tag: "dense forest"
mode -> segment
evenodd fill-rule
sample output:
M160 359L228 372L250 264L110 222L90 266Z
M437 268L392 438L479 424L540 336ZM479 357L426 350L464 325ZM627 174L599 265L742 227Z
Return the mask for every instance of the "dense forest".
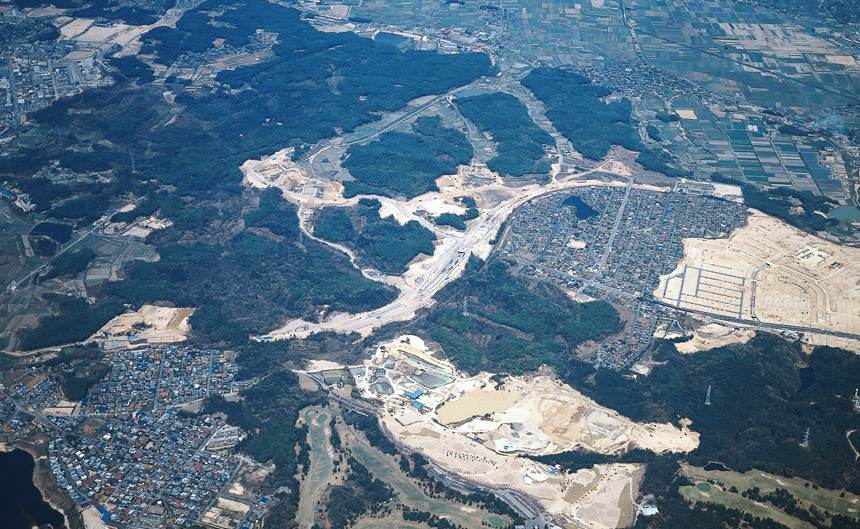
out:
M95 252L89 248L82 248L82 249L66 252L58 256L52 261L49 269L39 277L40 282L58 277L65 278L73 277L85 271L95 257Z
M522 176L528 174L546 174L551 169L545 159L546 155L544 145L555 145L555 141L549 134L534 123L525 105L514 96L502 92L489 94L457 98L455 102L462 115L473 122L481 132L488 132L496 143L496 156L487 162L487 167L503 176Z
M41 364L49 370L50 374L58 380L66 399L73 401L81 400L85 397L92 386L102 380L110 370L110 366L105 360L105 353L97 346L65 347L56 355Z
M374 477L367 468L353 457L348 455L347 462L349 469L342 483L329 488L325 512L329 525L333 529L345 529L351 526L355 519L368 512L374 514L385 508L387 503L394 498L394 492L388 484Z
M125 310L122 304L114 301L107 301L91 305L85 300L80 298L56 294L49 294L44 297L54 306L55 314L40 321L39 326L26 333L19 346L21 350L31 350L83 341L87 339L96 332L111 319Z
M254 39L261 23L280 36L271 61L220 73L218 79L224 88L203 89L192 95L181 83L168 79L163 88L152 85L149 72L137 59L115 59L121 81L114 86L87 91L29 115L31 121L49 129L64 129L63 143L0 162L0 174L28 176L54 159L73 156L76 170L86 171L112 169L117 172L103 199L136 189L151 178L177 187L180 194L201 198L220 191L233 192L241 176L237 168L243 161L287 146L309 144L376 119L378 112L400 109L415 97L448 91L491 71L489 61L484 54L445 55L429 52L401 52L393 46L347 33L321 33L299 18L299 12L260 0L247 0L243 9L219 9L220 1L210 0L184 14L175 28L157 27L144 36L145 47L160 60L211 49L216 36L227 39L227 43L240 47ZM88 133L111 141L111 149L96 150L96 142L82 140ZM59 198L85 191L60 185L54 190ZM164 88L174 89L178 96L168 105L160 95ZM132 175L129 166L132 153L137 157L138 174ZM167 126L163 117L170 111L176 116ZM81 143L77 153L67 148ZM229 88L246 88L236 93ZM102 212L110 201L103 200Z
M408 263L420 254L432 255L434 251L433 241L437 238L432 232L413 220L401 225L391 216L382 219L379 214L380 202L375 199L360 199L357 206L348 208L324 208L317 216L314 223L314 235L323 239L344 244L354 250L359 258L361 266L369 266L385 273L399 275L406 271Z
M357 181L344 181L344 197L350 197L362 194L376 194L384 196L403 196L410 198L438 189L434 180L443 175L456 173L458 165L468 164L473 154L473 148L464 134L460 131L442 126L440 117L420 117L414 124L412 133L388 132L381 135L379 139L366 144L357 144L350 147L343 165Z
M262 196L261 207L246 214L244 222L266 228L258 234L243 230L220 245L170 243L159 246L160 260L152 263L138 262L130 266L127 280L106 284L105 292L135 306L154 301L168 301L177 305L199 308L189 320L196 334L209 340L243 344L251 333L274 328L295 317L318 319L321 310L354 311L370 310L390 302L396 296L392 289L364 278L352 266L346 257L313 240L299 241L295 208L274 192L268 192Z
M860 356L841 350L821 346L807 357L798 345L771 334L760 334L746 344L736 344L684 357L665 341L655 354L655 360L666 364L656 366L649 376L633 380L610 370L595 371L582 364L571 364L562 378L579 390L636 421L676 421L680 418L691 418L693 430L701 433L701 446L685 457L693 464L701 466L717 460L732 469L743 472L754 468L791 477L800 476L828 488L843 488L860 493L860 472L845 437L845 431L860 428L860 419L853 410L850 398L857 384L856 373L860 372ZM807 426L812 432L808 449L801 447L800 443ZM711 406L703 405L708 385L712 386Z
M768 190L759 188L752 184L747 184L742 187L744 202L747 206L757 209L769 215L780 219L794 226L809 232L825 231L828 226L838 225L840 221L834 218L828 218L816 212L827 214L834 207L834 203L830 202L828 198L816 195L807 191L800 192L790 188L780 187ZM801 212L795 213L791 212L796 208L800 208Z
M120 74L127 79L135 79L138 83L143 84L151 82L155 79L152 68L138 58L133 56L126 56L119 58L114 58L110 60L110 64L118 69Z
M113 21L120 21L132 25L139 25L152 24L169 9L175 6L175 0L152 1L146 2L146 6L132 5L116 0L14 0L14 6L20 9L49 6L70 10L67 15L74 17L87 18L98 18Z
M472 257L463 276L437 294L438 303L421 323L422 333L438 343L459 368L472 373L482 370L519 374L536 369L544 364L561 369L573 359L575 348L584 343L619 331L621 327L619 316L613 307L606 302L576 303L555 287L542 283L531 285L511 275L505 262L494 260L487 264ZM463 314L463 298L468 300L468 312Z
M0 177L29 194L38 211L83 227L131 197L149 197L138 207L170 218L176 225L149 237L162 259L157 263L135 263L124 281L91 290L103 301L106 294L134 304L160 299L200 306L191 323L203 338L246 341L247 336L287 317L330 306L332 310L364 310L391 299L393 292L377 284L368 284L331 250L315 243L278 242L278 228L289 229L291 223L261 213L247 220L254 233L229 233L240 217L241 174L237 167L244 161L291 145L303 146L377 119L379 112L400 109L415 97L446 92L491 72L491 63L485 54L444 55L432 52L400 52L396 47L349 33L321 33L300 18L298 11L261 0L245 0L240 10L228 3L210 0L186 12L174 28L160 26L143 36L145 51L163 62L213 48L216 37L223 37L230 46L241 47L257 38L259 27L279 35L269 62L219 73L218 84L191 92L175 76L154 84L146 67L133 60L115 60L117 84L56 101L51 107L28 114L28 120L53 143L0 160ZM80 175L77 179L55 184L38 174L56 162ZM29 347L44 346L73 337L66 331L51 339L42 329L26 340ZM92 309L81 312L74 321L97 315ZM418 126L428 135L434 127L432 120ZM90 179L91 172L101 172L100 182ZM439 135L455 132L436 126ZM133 221L134 212L119 218ZM165 89L176 97L164 98ZM215 204L224 201L223 213Z
M283 198L280 190L276 188L269 188L261 192L259 207L248 211L243 218L246 227L255 228L262 228L275 235L290 239L297 239L300 231L294 209Z
M556 127L585 158L598 160L604 157L613 145L618 145L632 151L640 151L637 161L646 169L663 173L669 176L684 176L686 172L673 166L671 156L662 149L652 150L642 143L633 119L631 102L626 98L605 102L604 98L613 95L610 89L592 83L591 79L562 69L537 68L520 82L529 89L547 106L546 114Z

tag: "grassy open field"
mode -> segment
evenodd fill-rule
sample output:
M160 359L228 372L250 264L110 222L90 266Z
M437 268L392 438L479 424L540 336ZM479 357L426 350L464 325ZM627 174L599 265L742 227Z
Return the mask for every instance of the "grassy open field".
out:
M304 411L304 415L309 431L308 437L311 451L310 458L310 467L301 485L301 492L297 518L302 528L311 528L314 524L315 507L320 494L331 479L333 474L333 462L331 449L328 437L326 433L326 428L331 416L331 411L326 408L309 408Z
M429 529L428 525L416 522L407 522L403 520L400 513L396 512L384 518L362 518L353 525L351 529Z
M739 494L735 494L716 486L711 487L709 491L703 491L693 486L684 486L679 489L680 493L688 500L719 504L729 508L738 509L760 518L768 518L780 523L792 529L815 529L812 525L788 515L770 504L758 503L743 497Z
M398 494L402 503L413 509L430 512L442 517L446 517L466 527L481 527L483 522L503 526L508 524L512 521L506 516L497 516L486 511L454 502L428 497L417 483L401 471L395 459L378 451L360 436L346 436L354 456L375 475L390 484ZM387 527L412 527L415 523L409 522L401 525L395 524ZM383 526L374 524L374 528Z
M860 497L847 492L838 491L804 486L807 481L797 478L783 478L774 476L755 470L744 473L729 471L706 471L702 468L685 465L681 469L687 476L710 479L722 484L711 486L709 491L693 487L681 487L680 492L687 498L694 501L711 502L742 510L755 516L771 518L791 528L811 528L811 525L788 515L769 504L758 503L742 497L741 492L758 487L763 495L779 488L785 489L795 497L805 509L813 505L834 515L838 514L856 518L860 517ZM727 492L732 486L736 487L739 493Z

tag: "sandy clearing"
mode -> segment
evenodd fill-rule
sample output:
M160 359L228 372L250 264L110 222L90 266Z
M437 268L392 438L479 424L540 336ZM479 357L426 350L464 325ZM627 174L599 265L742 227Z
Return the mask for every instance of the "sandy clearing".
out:
M95 21L92 19L86 19L81 18L77 19L74 19L60 28L61 37L64 39L70 39L85 32Z
M852 339L829 335L821 334L805 334L803 338L803 342L810 347L824 346L828 346L836 348L840 348L860 354L860 341Z
M65 9L62 9L51 6L50 7L32 8L24 10L28 17L38 18L40 17L55 16L60 15L69 10Z
M853 57L849 55L826 55L825 57L828 62L844 66L855 67L859 65L857 60Z
M95 506L90 506L82 510L83 521L86 529L105 529L108 527L103 522L101 518L101 513L97 510Z
M312 372L328 370L335 370L344 369L343 365L336 362L325 360L308 360L307 371Z
M131 26L124 24L115 24L117 25L105 26L90 26L87 31L76 36L76 40L86 42L103 42L107 40L113 40L114 37L130 28Z
M624 163L617 161L611 161L604 169L608 171L625 177L630 176L634 174L632 169Z
M425 198L417 197L409 202L414 206L416 211L425 211L434 217L445 213L462 214L466 212L466 208L460 204L451 202L451 197L429 197Z
M695 330L693 338L685 342L677 343L675 345L676 350L681 353L686 354L709 350L714 348L736 343L745 343L753 337L755 332L749 329L740 329L714 323L710 323Z
M383 202L378 212L381 218L393 217L400 225L404 225L411 220L409 216L389 202Z
M96 333L95 337L101 338L107 335L113 340L119 340L133 336L148 343L172 343L185 341L191 330L188 320L196 309L190 308L179 308L159 307L151 305L143 305L139 310L120 315L112 319Z

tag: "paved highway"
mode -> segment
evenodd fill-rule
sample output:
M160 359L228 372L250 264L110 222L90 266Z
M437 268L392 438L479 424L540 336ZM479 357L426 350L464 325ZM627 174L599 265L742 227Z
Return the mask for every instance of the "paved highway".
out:
M763 330L769 330L788 331L804 333L821 334L856 340L860 340L860 334L809 327L784 324L771 323L748 319L738 318L710 312L688 308L678 307L671 303L664 302L652 297L643 297L637 298L641 301L649 302L668 307L680 311L706 316L716 321L728 322L741 324Z

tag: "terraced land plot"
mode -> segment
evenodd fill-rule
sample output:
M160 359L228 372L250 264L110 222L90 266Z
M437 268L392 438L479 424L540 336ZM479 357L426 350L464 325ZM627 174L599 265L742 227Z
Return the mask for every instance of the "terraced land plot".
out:
M852 334L860 333L860 249L838 245L803 232L778 220L755 211L750 217L748 226L737 230L727 239L689 239L684 241L684 259L673 272L661 278L660 285L654 292L655 297L679 308L702 311L715 315ZM823 341L832 345L850 345L842 342Z

